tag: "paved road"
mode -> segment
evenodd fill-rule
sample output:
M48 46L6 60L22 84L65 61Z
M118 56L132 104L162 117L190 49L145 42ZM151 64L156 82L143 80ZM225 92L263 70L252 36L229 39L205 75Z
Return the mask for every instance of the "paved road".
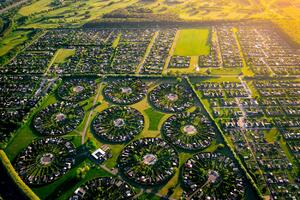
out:
M86 123L84 128L82 132L82 142L80 143L84 144L85 142L85 138L86 132L88 128L93 112L93 109L91 109L91 112L90 110L89 115ZM96 96L93 102L92 108L93 107L96 105L96 104L101 91L102 82L99 86L99 88Z
M169 61L170 62L175 50L178 39L180 34L180 30L177 30L175 37L174 37L172 45L170 50L169 51L168 57L166 59L162 73L166 73L169 65Z
M139 74L141 73L145 62L152 49L153 46L158 36L159 32L160 31L156 31L148 46L146 50L146 52L143 58L137 68L137 73Z

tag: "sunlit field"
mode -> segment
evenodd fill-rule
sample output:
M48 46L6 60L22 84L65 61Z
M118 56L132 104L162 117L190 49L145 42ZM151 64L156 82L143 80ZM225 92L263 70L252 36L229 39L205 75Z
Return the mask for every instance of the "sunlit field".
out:
M209 36L210 34L209 29L182 29L184 30L179 30L179 37L176 43L175 52L174 50L174 55L183 56L191 56L208 55L210 50L209 41Z

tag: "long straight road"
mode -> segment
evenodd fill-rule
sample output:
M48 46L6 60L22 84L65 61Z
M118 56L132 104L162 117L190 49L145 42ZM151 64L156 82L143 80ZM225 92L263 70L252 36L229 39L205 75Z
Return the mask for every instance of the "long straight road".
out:
M87 120L84 128L81 135L82 135L82 142L80 143L84 144L85 142L85 137L87 130L89 126L90 121L93 113L93 109L91 109L88 115L88 119ZM98 91L93 102L92 108L93 107L96 105L98 99L101 92L102 82L101 82L99 86Z

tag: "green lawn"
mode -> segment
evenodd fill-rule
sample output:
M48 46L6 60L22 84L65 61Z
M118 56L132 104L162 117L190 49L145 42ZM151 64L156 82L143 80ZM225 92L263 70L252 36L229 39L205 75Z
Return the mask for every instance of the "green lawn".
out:
M174 55L183 56L191 56L208 55L210 51L209 41L209 36L210 32L209 29L182 29L184 30L180 30L179 35L178 41L177 41L174 53Z
M211 71L210 75L237 75L235 76L240 75L241 71L242 73L242 68L212 68Z
M34 139L38 137L36 134L34 134L30 126L30 122L28 122L16 132L15 136L11 142L7 147L5 150L6 153L8 157L11 161L16 157L18 153L27 147Z
M46 10L50 8L50 2L47 0L38 0L40 1L35 1L35 2L27 6L25 6L20 9L18 13L24 16L28 16L32 14Z
M275 128L270 129L272 130L266 131L265 130L265 135L264 133L265 138L268 143L272 143L276 141L276 137L277 137L279 133L277 129Z
M9 52L9 51L13 49L17 46L24 43L29 37L29 33L30 35L31 31L26 31L20 30L22 31L13 31L13 32L9 34L0 41L0 56L2 56Z
M57 55L55 59L54 63L62 63L69 57L74 55L76 50L74 49L60 49L57 51Z
M164 115L163 113L155 111L153 108L149 108L145 110L144 110L148 117L149 117L150 123L149 130L158 130L158 126L161 119Z

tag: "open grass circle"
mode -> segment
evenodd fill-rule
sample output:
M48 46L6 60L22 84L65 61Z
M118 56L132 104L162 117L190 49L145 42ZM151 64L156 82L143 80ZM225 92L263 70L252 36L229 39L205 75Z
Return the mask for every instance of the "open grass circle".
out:
M147 88L145 83L139 79L131 78L125 78L127 79L123 79L117 80L113 82L109 82L109 85L104 88L103 93L105 98L109 101L115 104L124 105L128 105L136 103L140 101L146 96L147 92Z
M58 96L63 100L66 101L72 101L77 102L85 100L91 97L95 92L96 88L96 84L94 80L85 78L77 78L75 79L68 79L63 82L59 87L57 91Z
M242 199L244 192L243 180L241 175L238 171L238 169L230 158L218 153L200 153L195 155L191 158L187 160L183 167L182 174L182 185L184 189L184 194L186 198L193 199Z
M186 112L174 115L168 118L164 123L162 127L161 132L164 138L175 146L184 150L192 150L190 151L204 149L210 145L212 140L215 139L215 131L209 119L198 110L192 113Z
M125 177L137 184L144 186L155 186L160 185L167 182L174 174L178 166L179 161L177 152L169 145L163 140L159 138L142 138L144 139L137 140L133 142L124 148L120 155L118 159L118 167Z
M151 105L155 108L162 111L167 112L180 112L184 111L189 108L193 105L193 96L191 91L190 91L182 85L180 84L173 84L163 83L158 86L151 91L149 95L149 100Z
M101 139L108 142L115 143L121 143L130 141L132 139L143 130L144 126L144 118L142 114L137 110L133 108L122 106L115 106L106 109L97 115L94 119L91 127L93 132Z
M68 133L74 130L81 122L84 116L84 111L82 107L77 104L70 103L66 102L58 102L48 106L42 110L34 117L33 122L33 126L37 132L38 132L42 135L47 136L52 136L63 135Z
M34 185L41 185L51 183L59 178L71 169L72 165L75 163L75 159L76 153L74 145L69 141L62 138L46 138L44 139L40 139L33 142L25 149L19 154L14 163L14 167L20 176L27 184Z
M116 200L133 199L133 198L135 194L131 186L129 185L125 182L121 180L115 178L109 177L102 177L100 178L96 178L89 181L79 187L70 198L71 199L83 200L96 199L107 199Z

